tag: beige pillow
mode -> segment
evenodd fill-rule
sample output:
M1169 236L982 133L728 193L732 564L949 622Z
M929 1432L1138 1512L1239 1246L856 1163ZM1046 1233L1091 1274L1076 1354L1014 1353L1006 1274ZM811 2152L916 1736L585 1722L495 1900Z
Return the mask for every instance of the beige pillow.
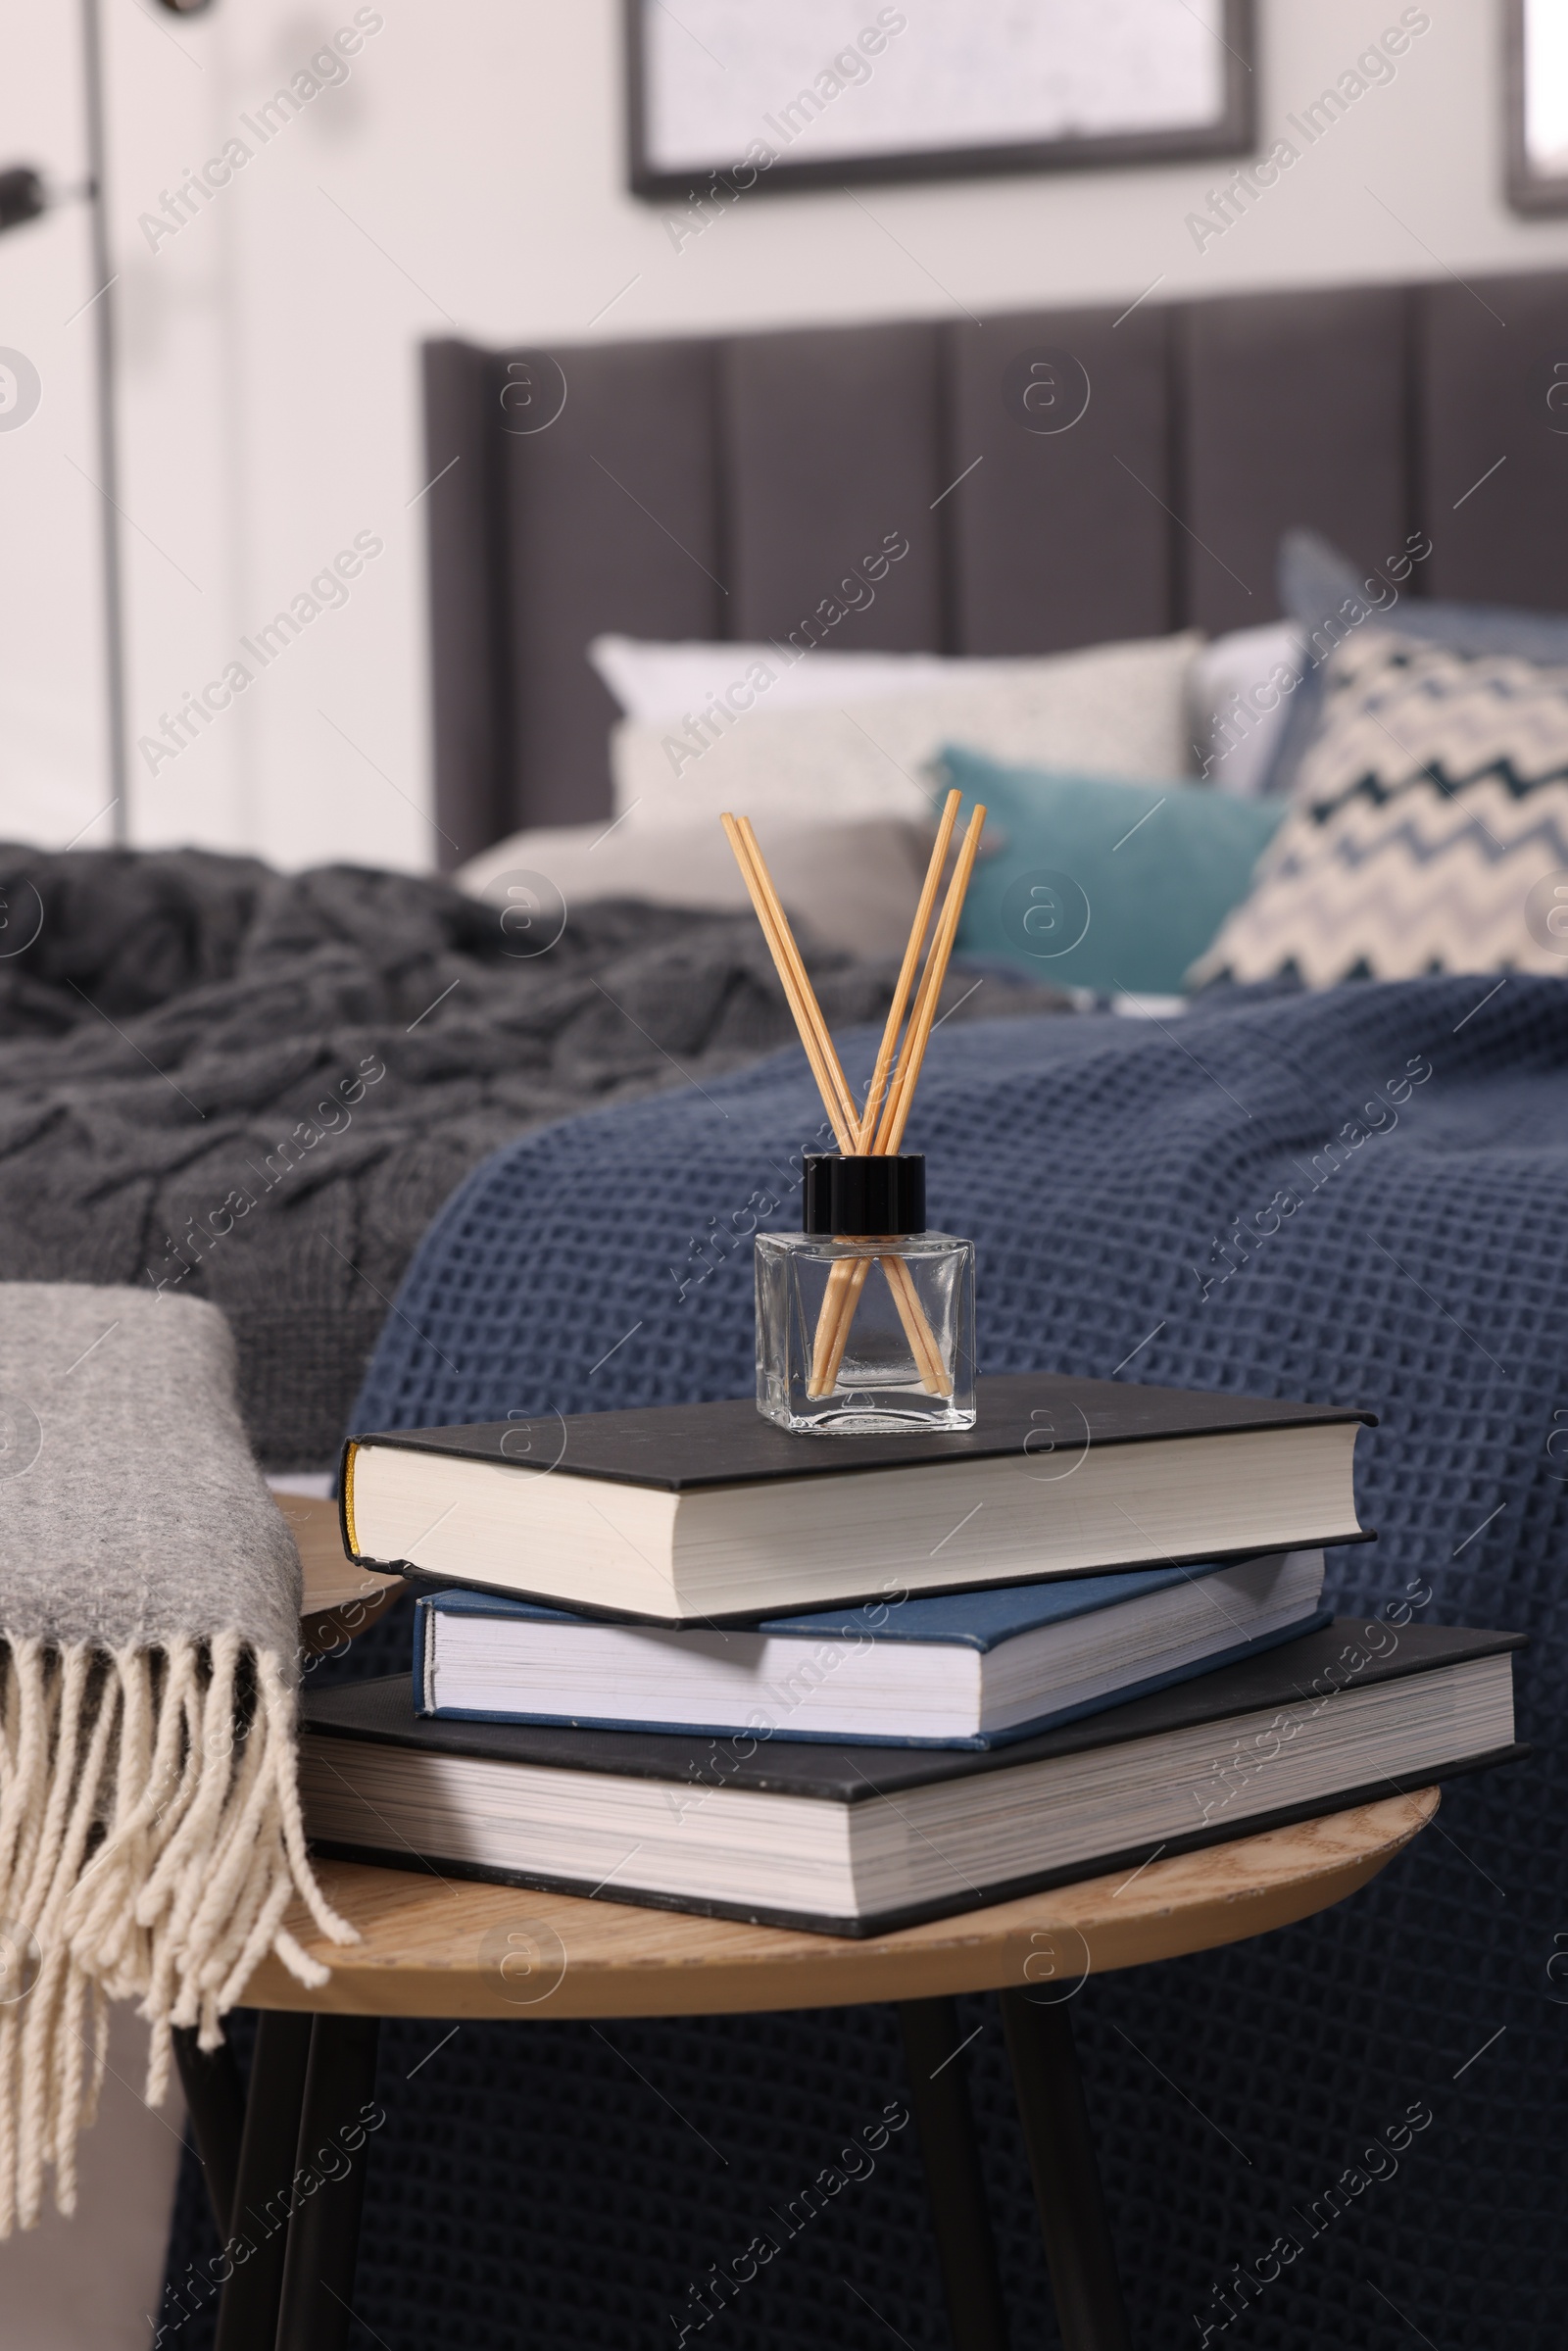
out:
M721 910L747 910L751 903L726 838L716 820L636 835L609 819L586 826L522 830L468 862L452 878L468 895L505 905L509 877L531 873L553 884L567 907L609 898ZM804 826L764 815L757 830L770 873L792 920L824 945L874 957L902 955L930 853L931 827L882 815L853 823Z
M648 835L733 809L757 820L836 821L880 815L924 818L933 788L925 766L951 741L1003 760L1090 771L1137 781L1166 780L1190 767L1186 696L1188 674L1202 639L1194 633L997 664L985 678L846 706L769 710L763 663L736 675L735 710L691 729L623 720L612 732L615 805L626 834Z

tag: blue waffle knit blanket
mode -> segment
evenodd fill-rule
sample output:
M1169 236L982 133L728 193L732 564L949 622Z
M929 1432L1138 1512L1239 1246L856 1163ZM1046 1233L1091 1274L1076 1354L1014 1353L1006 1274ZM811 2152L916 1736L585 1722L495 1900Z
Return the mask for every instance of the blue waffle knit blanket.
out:
M991 1023L935 1035L908 1141L927 1153L932 1223L976 1239L981 1363L1371 1406L1382 1420L1358 1445L1360 1514L1381 1540L1330 1554L1330 1598L1342 1607L1529 1631L1517 1682L1533 1762L1451 1789L1435 1828L1361 1897L1263 1941L1088 1984L1075 2008L1138 2341L1392 2348L1413 2337L1538 2351L1557 2342L1568 2282L1562 2178L1568 2135L1568 1856L1560 1729L1568 1595L1568 986L1550 979L1442 978L1328 991L1219 994L1170 1021L1102 1015ZM735 1396L752 1386L752 1230L797 1222L799 1151L821 1143L820 1107L796 1053L729 1080L533 1132L480 1165L430 1227L386 1324L353 1424L371 1429ZM734 2020L637 2027L638 2068L683 2117L608 2189L586 2107L642 2097L626 2068L575 2027L471 2031L467 2092L446 2089L432 2065L408 2162L436 2115L532 2113L549 2145L550 2227L516 2222L502 2265L541 2345L664 2339L681 2283L745 2243L755 2211L810 2170L838 2120L877 2111L901 2078L883 2023L862 2017ZM792 2249L711 2339L780 2346L890 2339L835 2281L844 2276L909 2343L945 2339L916 2175L843 2204L816 2243ZM1038 2302L1045 2288L992 2018L969 2055L1009 2292ZM379 2327L420 2297L407 2195L377 2211L375 2181L358 2306ZM517 2149L462 2227L527 2210L542 2159ZM620 2233L612 2275L589 2256L595 2212ZM873 1040L851 1037L845 1058L863 1083ZM1393 2170L1370 2152L1414 2129Z

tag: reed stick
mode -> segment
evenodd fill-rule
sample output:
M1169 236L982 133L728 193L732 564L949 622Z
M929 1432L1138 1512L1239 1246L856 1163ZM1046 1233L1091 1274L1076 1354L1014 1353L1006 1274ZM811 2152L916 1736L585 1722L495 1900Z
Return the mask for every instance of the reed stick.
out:
M905 1042L871 1148L873 1153L897 1153L902 1143L954 945L986 816L985 806L977 804L973 810L937 927ZM858 1302L869 1269L867 1260L851 1264L835 1295L831 1278L816 1331L809 1394L829 1394L837 1383ZM951 1383L944 1368L942 1393L951 1393ZM913 1281L900 1260L906 1280Z
M903 1140L952 953L987 812L983 804L975 805L946 899L919 994L873 1146L877 1152L898 1153Z
M822 1018L787 919L749 827L726 812L720 819L746 884L842 1153L856 1150L859 1122L854 1100Z
M939 826L858 1126L856 1151L864 1155L871 1147L883 1096L896 1056L900 1033L919 963L962 797L956 788L949 793Z
M948 794L859 1121L856 1147L858 1153L869 1153L885 1088L895 1061L901 1032L937 897L962 795L956 788ZM844 1258L832 1265L815 1332L808 1394L813 1396L828 1393L836 1379L838 1366L833 1360L835 1335L839 1335L838 1361L840 1365L855 1306L869 1273L869 1260Z

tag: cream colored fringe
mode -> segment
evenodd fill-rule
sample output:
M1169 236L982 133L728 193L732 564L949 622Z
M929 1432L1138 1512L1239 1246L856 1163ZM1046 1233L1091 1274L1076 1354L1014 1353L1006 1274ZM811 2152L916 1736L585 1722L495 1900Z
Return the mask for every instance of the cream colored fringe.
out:
M269 1950L308 1986L327 1979L280 1922L296 1892L322 1933L339 1944L359 1938L322 1899L307 1855L296 1786L293 1695L273 1652L256 1652L232 1632L204 1644L182 1639L155 1651L11 1640L0 1655L0 2240L39 2220L45 2165L53 2165L57 2209L75 2209L75 2133L93 2120L105 2066L109 1999L135 1999L152 2027L145 2099L161 2104L170 2078L172 2028L197 2026L203 2048L220 2044L220 2019Z

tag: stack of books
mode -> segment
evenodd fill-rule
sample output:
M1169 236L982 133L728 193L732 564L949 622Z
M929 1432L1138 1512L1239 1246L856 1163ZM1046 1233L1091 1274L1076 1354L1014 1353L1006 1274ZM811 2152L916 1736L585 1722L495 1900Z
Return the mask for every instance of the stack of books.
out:
M781 1432L745 1401L363 1436L346 1447L341 1486L344 1544L360 1563L408 1573L419 1589L413 1672L316 1694L304 1706L301 1795L318 1851L465 1876L859 1936L1382 1796L1515 1755L1509 1635L1332 1619L1322 1607L1323 1544L1362 1541L1351 1475L1361 1411L1034 1375L982 1379L975 1428L938 1435L807 1439Z

